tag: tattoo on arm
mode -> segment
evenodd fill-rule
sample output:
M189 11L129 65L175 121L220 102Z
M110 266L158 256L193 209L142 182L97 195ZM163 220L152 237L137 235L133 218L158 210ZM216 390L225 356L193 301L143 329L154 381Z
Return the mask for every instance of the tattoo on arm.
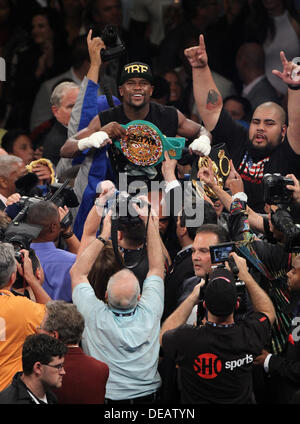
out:
M221 101L221 97L220 96L215 90L211 89L212 90L209 90L207 98L207 106L206 106L208 110L212 110L220 105Z

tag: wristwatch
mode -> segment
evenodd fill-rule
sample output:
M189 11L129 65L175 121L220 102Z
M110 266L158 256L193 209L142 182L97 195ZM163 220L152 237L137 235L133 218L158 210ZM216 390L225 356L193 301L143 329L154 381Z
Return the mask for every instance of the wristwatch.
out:
M100 236L98 236L97 239L101 241L104 245L104 246L108 244L108 241L103 238Z
M96 198L95 202L94 203L96 206L105 207L106 203L101 203L99 198Z

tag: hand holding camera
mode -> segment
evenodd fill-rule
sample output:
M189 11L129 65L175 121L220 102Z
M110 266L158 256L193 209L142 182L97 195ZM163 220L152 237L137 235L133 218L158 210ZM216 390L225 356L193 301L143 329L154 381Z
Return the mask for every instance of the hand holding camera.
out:
M298 180L295 176L294 174L289 174L285 176L287 177L286 178L293 181L293 185L287 184L286 187L287 189L292 191L293 193L293 197L294 201L300 205L300 185Z
M231 252L229 255L229 260L231 257L234 261L238 270L238 278L242 281L246 281L249 276L248 268L247 263L245 259L239 256L234 252ZM229 270L231 270L230 267Z
M148 220L148 216L150 219L150 215L154 215L152 214L155 213L152 209L147 197L145 196L137 196L139 197L133 199L135 200L132 204L133 207L137 213L141 220L143 220L146 224Z
M21 264L18 260L17 263L17 268L18 272L25 280L31 287L32 282L42 285L43 283L43 276L39 270L37 268L36 275L34 275L32 266L32 262L29 256L29 251L25 249L23 249L18 252L21 254L22 259L22 263Z

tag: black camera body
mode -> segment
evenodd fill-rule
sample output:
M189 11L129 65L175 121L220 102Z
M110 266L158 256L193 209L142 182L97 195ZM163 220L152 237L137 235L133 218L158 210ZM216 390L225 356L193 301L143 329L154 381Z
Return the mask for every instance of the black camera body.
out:
M213 265L224 267L225 266L225 262L229 260L229 254L233 251L235 250L235 243L233 242L228 242L226 243L221 243L216 245L210 246L210 252L212 266Z
M39 226L25 223L17 221L11 223L6 230L4 236L3 242L12 244L14 248L15 257L18 262L22 264L23 262L23 255L21 251L23 249L30 250L30 245L33 239L37 238L41 231L43 227Z
M129 266L123 263L120 254L118 246L118 240L117 233L119 229L124 231L124 227L131 226L135 226L143 222L137 213L134 207L134 203L140 207L138 208L142 208L146 205L143 200L137 197L133 197L129 194L125 192L117 192L117 196L115 200L111 203L112 214L111 223L111 238L115 256L120 265L124 266L124 264L126 268L132 269L138 267L142 263L144 256L146 252L146 240L148 223L146 226L143 243L143 246L139 253L139 259L136 263ZM148 206L148 219L150 212L150 203ZM100 226L101 229L101 223Z
M118 33L117 27L110 25L106 25L101 34L101 37L106 47L100 51L100 55L103 62L109 61L119 57L126 53L126 49L119 36Z
M235 278L235 284L237 289L238 295L241 300L245 295L245 283L239 280L238 276L239 270L233 257L229 257L230 253L235 251L235 242L228 242L226 243L221 243L217 245L210 246L210 250L211 262L213 268L217 267L218 268L225 268L225 262L227 261L229 265L230 269L233 274Z
M297 253L300 252L300 228L299 224L295 224L293 219L287 210L283 209L278 209L271 214L271 221L275 228L279 231L283 233L283 237L285 249L289 252L293 252Z
M235 251L235 242L228 242L226 243L221 243L216 245L210 246L210 250L211 262L212 268L225 268L225 262L227 261L229 265L231 271L234 276L235 280L235 284L237 292L238 297L240 301L238 312L242 314L246 312L247 308L247 303L246 286L243 281L239 280L238 276L239 270L234 260L234 258L229 256L231 252ZM205 291L205 287L206 287L209 281L209 275L207 274L205 278L205 283L204 287L200 291L200 295L198 307L197 320L198 325L200 324L205 315L205 311L203 307L203 303Z
M124 225L131 223L132 224L136 224L141 222L141 220L133 206L135 204L142 208L145 206L143 200L136 197L134 197L129 194L125 192L120 192L113 203L111 207L113 212L112 219L117 220L119 224Z
M61 206L76 207L79 203L76 195L71 187L66 187L70 180L66 180L63 184L52 184L48 195L43 197L37 196L22 196L18 202L8 207L14 216L12 221L4 232L3 241L12 244L14 248L16 260L21 263L23 262L23 256L20 250L24 249L29 251L32 240L36 239L42 230L42 226L25 223L27 212L31 205L49 200L56 204L57 207ZM68 228L72 223L72 213L69 211L60 223L62 228ZM10 216L9 211L8 214Z
M283 176L280 174L276 173L274 174L265 174L263 178L264 190L264 202L271 205L285 205L289 204L292 200L293 192L287 188L287 185L295 185L292 179Z

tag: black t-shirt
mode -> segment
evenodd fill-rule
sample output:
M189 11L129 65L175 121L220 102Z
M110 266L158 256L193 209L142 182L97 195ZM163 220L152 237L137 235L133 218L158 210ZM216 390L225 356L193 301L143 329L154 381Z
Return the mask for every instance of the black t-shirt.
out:
M286 136L281 144L273 150L269 157L255 161L250 155L248 151L249 140L248 133L248 129L243 126L231 118L227 111L223 109L215 129L211 132L213 137L213 144L225 142L227 146L235 168L239 173L243 179L245 191L248 197L248 205L257 212L264 213L264 204L262 179L264 174L271 173L279 173L284 176L292 172L299 180L300 176L300 155L295 154L290 146Z
M263 313L254 313L230 326L215 326L210 323L197 327L185 324L165 333L162 339L162 346L165 354L174 359L179 366L181 402L185 404L202 404L207 403L230 404L240 404L251 403L252 387L252 364L254 359L261 351L270 337L270 324L268 318Z

